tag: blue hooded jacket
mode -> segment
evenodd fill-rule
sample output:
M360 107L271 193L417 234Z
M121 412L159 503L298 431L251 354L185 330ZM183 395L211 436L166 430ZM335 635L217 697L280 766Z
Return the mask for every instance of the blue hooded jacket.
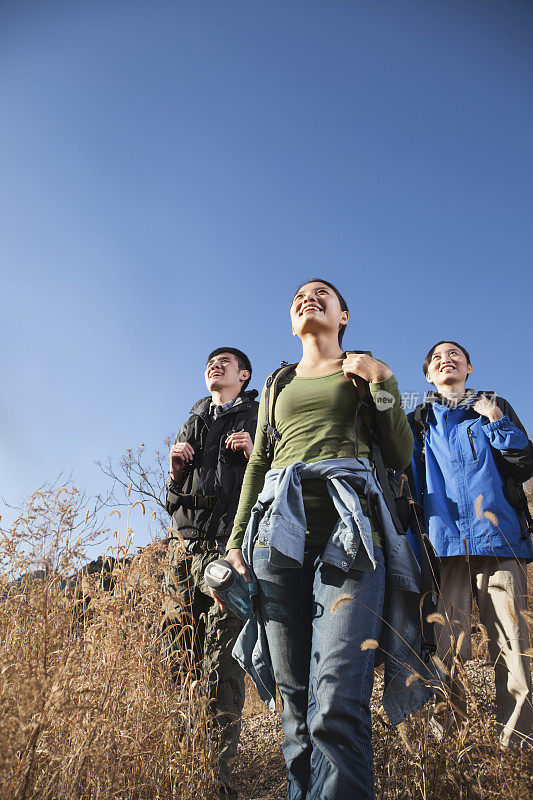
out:
M407 415L415 436L415 445L411 465L414 495L424 508L426 528L437 555L442 557L464 555L467 548L469 555L533 559L533 544L530 537L523 539L516 510L507 500L504 491L504 483L495 459L498 451L504 455L512 451L528 452L532 446L512 408L500 397L496 402L508 412L500 419L491 423L472 408L478 394L470 390L459 404L453 407L440 396L432 393L428 398L426 429L423 436L424 453L415 422L415 412ZM521 480L525 480L532 475L524 474Z

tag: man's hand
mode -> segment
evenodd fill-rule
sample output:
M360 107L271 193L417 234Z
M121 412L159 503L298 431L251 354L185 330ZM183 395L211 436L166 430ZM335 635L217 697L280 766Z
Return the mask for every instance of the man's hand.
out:
M191 445L186 442L180 442L173 445L170 450L170 465L169 470L172 480L177 481L181 478L183 468L185 464L191 462L194 457L194 451Z
M250 434L246 431L240 431L230 434L226 439L226 448L236 451L243 451L247 459L249 458L253 450L253 443Z
M497 405L490 400L485 396L481 395L472 406L474 411L483 416L487 417L490 422L493 422L504 417L503 412L499 409Z
M348 354L341 365L344 373L347 378L352 379L359 376L370 383L378 383L385 380L393 375L392 370L387 366L381 362L366 354Z

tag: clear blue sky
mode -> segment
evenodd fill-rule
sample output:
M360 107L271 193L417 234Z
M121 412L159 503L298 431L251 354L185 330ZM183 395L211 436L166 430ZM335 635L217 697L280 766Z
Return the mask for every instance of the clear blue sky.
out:
M169 1L3 0L0 6L0 243L2 354L0 497L16 505L31 491L64 470L93 494L106 487L95 462L144 442L153 449L178 428L194 401L205 394L202 371L208 351L222 344L241 347L252 357L256 388L281 359L298 359L297 343L291 336L287 309L292 290L303 277L318 273L338 284L353 311L345 345L354 349L371 349L394 368L404 392L427 388L419 367L427 349L437 338L454 337L469 347L475 365L472 386L493 388L510 400L531 432L533 428L531 349L533 221L533 3L508 0L226 0Z

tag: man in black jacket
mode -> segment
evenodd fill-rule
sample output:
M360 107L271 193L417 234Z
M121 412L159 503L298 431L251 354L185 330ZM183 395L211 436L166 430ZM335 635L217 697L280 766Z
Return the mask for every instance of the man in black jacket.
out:
M230 796L230 760L235 757L240 731L240 721L244 698L244 673L230 654L241 627L238 618L214 603L204 579L205 568L210 562L223 556L227 540L231 532L247 461L252 451L258 412L257 391L245 391L253 371L248 357L236 348L221 347L212 352L207 361L205 380L210 395L196 403L187 422L181 427L170 451L170 467L167 482L167 509L172 518L171 537L169 541L169 567L166 580L168 600L164 624L166 649L173 675L178 677L182 654L189 649L194 655L194 664L206 677L212 708L219 732L219 777L221 796ZM183 609L192 615L194 633L189 637L181 615ZM178 533L185 541L185 554L179 538Z

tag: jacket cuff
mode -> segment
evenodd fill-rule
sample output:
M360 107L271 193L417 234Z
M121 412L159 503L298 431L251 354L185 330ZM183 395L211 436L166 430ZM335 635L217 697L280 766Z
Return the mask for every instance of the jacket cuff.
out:
M494 421L487 421L482 423L485 429L489 431L497 431L502 428L508 430L510 429L514 431L515 428L510 421L508 417L504 415L500 418Z
M486 434L492 446L499 450L508 450L512 449L520 450L528 447L528 438L526 434L511 421L506 415L495 421L482 423L482 427Z
M176 501L178 500L178 496L181 492L181 486L172 479L170 475L168 475L166 481L167 495L173 495L176 497Z

